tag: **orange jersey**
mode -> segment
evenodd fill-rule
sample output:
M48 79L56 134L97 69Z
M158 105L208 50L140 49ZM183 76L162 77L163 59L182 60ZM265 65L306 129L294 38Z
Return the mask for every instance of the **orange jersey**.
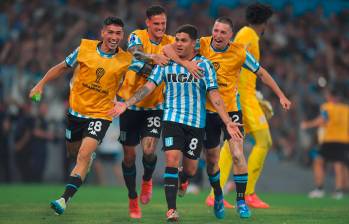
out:
M160 43L155 43L150 40L147 30L136 30L130 34L128 44L128 48L130 48L137 45L142 46L144 53L149 54L160 54L162 51L162 47L166 45L174 42L174 37L168 35L164 35ZM147 78L148 74L141 75L131 70L129 70L126 75L121 88L118 94L123 100L127 100L135 94L139 88L140 88L147 82ZM145 109L151 109L158 108L162 105L163 99L163 93L164 83L155 89L152 93L134 106L130 107L130 109L134 109L136 110L140 108Z
M130 53L123 51L120 47L118 52L110 57L104 57L99 53L98 46L99 41L93 40L82 39L80 46L78 49L76 61L77 65L74 71L74 75L71 82L71 88L69 100L70 108L77 113L87 117L104 119L108 120L112 120L112 117L108 116L107 113L113 106L112 102L116 95L117 90L123 77L127 70L132 60L132 56ZM66 59L67 64L69 64Z
M215 69L217 74L218 90L224 102L227 111L229 112L236 111L240 110L239 96L237 91L237 87L240 73L242 67L246 67L252 71L258 70L259 66L258 62L251 57L246 51L242 45L237 43L230 43L225 50L218 50L213 48L211 45L212 36L202 37L201 36L199 50L201 55L202 55L211 61ZM212 112L216 112L216 111L211 102L208 99L206 106L207 110Z
M326 120L326 124L323 126L323 130L322 141L324 143L328 142L332 142L349 143L349 105L340 103L327 102L321 105L321 113L325 120Z

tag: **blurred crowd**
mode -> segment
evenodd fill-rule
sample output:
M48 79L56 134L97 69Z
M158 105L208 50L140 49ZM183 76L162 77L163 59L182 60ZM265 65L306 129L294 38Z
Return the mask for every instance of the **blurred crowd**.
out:
M145 27L145 9L155 1L116 0L88 0L84 1L70 0L53 0L49 1L37 0L28 1L20 0L3 0L0 4L0 139L0 165L3 178L7 179L8 171L13 163L21 174L23 180L34 177L39 181L42 177L42 170L46 161L46 147L50 144L64 152L64 117L67 105L70 74L60 78L46 87L41 105L33 104L27 99L28 91L45 73L50 67L60 62L78 46L81 38L98 38L102 20L109 15L115 15L123 19L126 25L125 30L127 36L134 29ZM302 149L311 147L315 141L312 134L300 132L299 121L317 116L319 112L319 104L323 102L322 88L338 83L344 97L349 98L349 4L342 1L309 0L305 2L301 1L270 0L261 2L272 4L276 11L261 42L261 64L269 70L293 103L293 109L287 113L282 111L277 98L265 86L259 86L265 97L272 102L276 114L270 121L273 140L273 148L281 160L296 160L306 164L307 155ZM191 23L198 27L202 35L209 35L215 18L219 16L229 16L235 23L235 32L245 24L244 9L250 1L244 0L225 1L213 0L168 0L160 2L168 11L168 33L173 35L175 28L184 23Z

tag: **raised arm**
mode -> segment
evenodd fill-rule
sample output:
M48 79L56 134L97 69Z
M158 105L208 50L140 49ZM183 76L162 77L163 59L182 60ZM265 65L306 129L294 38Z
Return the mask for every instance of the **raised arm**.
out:
M57 78L62 75L66 73L71 68L67 65L66 61L62 61L62 62L54 66L50 69L48 71L44 76L31 90L29 94L30 99L33 95L38 94L42 94L44 86L46 85L46 83Z
M306 121L301 122L301 127L302 129L306 129L318 127L323 126L326 122L326 121L324 117L320 115L321 116L319 116L312 120Z
M261 66L260 67L256 73L258 77L260 77L263 83L270 87L277 96L279 97L280 103L284 109L289 110L291 106L291 102L288 99L284 94L282 90L280 89L278 85L268 72Z
M242 125L243 124L238 124L233 122L230 117L225 108L224 102L219 93L217 89L213 89L208 92L208 97L212 104L215 108L217 112L226 126L229 133L233 140L237 141L242 140L243 136L238 127Z

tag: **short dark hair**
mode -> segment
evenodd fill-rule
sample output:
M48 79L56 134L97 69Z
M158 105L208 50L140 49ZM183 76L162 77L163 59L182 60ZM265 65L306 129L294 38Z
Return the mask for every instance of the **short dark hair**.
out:
M175 34L179 33L183 33L181 32L188 34L192 40L196 40L197 39L199 34L198 35L198 31L197 27L194 26L190 24L186 24L181 26L176 30Z
M273 14L273 12L272 8L268 5L263 4L259 3L256 3L249 5L246 10L245 15L247 22L252 25L257 25L265 23Z
M234 26L233 21L228 17L220 17L216 19L216 22L218 22L226 24L230 26L231 30L233 30Z
M110 16L111 17L107 17L103 22L103 28L104 26L113 25L111 24L119 26L123 28L124 26L124 25L123 21L119 18Z
M158 5L153 5L155 6L150 6L152 7L147 8L146 13L147 18L150 19L151 19L152 16L163 14L166 14L166 12L164 8L162 6Z

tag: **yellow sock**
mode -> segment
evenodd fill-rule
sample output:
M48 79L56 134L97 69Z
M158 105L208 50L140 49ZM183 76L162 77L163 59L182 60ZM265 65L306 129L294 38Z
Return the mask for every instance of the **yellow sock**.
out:
M232 166L232 156L229 148L229 144L228 141L225 141L220 151L220 156L218 166L219 164L220 172L220 184L222 188L223 189L229 177ZM214 197L213 189L211 189L210 196Z
M269 129L258 130L260 131L251 132L251 134L255 140L255 144L249 156L248 161L248 181L245 194L253 194L255 191L255 187L258 180L262 171L265 159L270 148L272 143L271 135Z

